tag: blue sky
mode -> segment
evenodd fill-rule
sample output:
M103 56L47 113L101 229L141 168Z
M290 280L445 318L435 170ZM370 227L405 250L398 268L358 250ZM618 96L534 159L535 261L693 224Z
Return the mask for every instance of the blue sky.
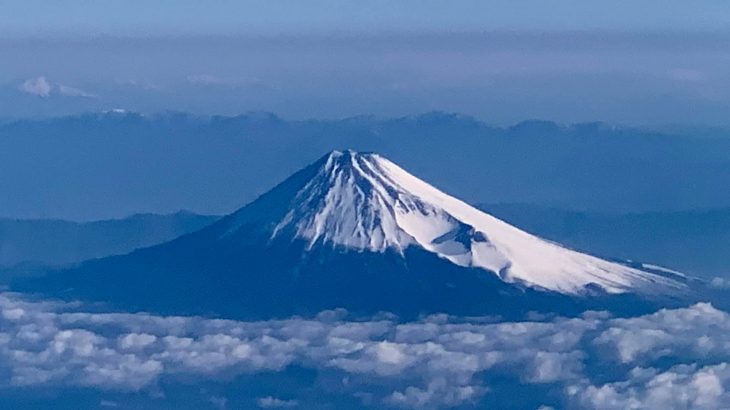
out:
M13 118L63 115L120 108L147 113L169 110L232 115L250 111L270 111L289 118L338 118L359 115L398 116L440 110L472 115L491 123L511 124L531 117L566 122L602 121L633 125L730 125L730 9L725 1L601 1L583 0L535 1L353 1L349 0L277 1L215 1L67 0L62 2L5 0L0 6L0 117Z
M707 0L695 2L668 0L629 1L563 0L550 1L538 0L512 1L374 0L368 1L346 0L248 0L244 1L144 0L69 0L54 2L43 0L4 0L0 6L0 25L6 33L35 36L52 33L145 35L154 34L223 34L272 33L312 31L427 31L454 30L459 31L504 29L517 30L570 30L593 29L638 30L714 30L726 28L730 22L730 9L724 0Z

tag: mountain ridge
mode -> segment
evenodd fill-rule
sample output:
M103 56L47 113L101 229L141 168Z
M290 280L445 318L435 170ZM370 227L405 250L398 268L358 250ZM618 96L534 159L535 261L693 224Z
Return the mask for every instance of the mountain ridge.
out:
M162 214L181 208L220 215L237 209L325 152L342 147L382 153L427 180L468 201L534 203L565 208L611 212L666 211L730 206L730 191L721 188L730 177L730 139L667 136L638 129L603 126L577 126L555 127L519 126L517 130L442 115L396 118L365 118L357 120L262 120L252 116L200 118L182 115L132 117L116 114L22 121L0 125L0 160L5 171L0 179L5 195L0 214L15 217L47 216L75 220L107 219L143 209ZM27 167L27 153L32 151L34 160L44 167Z
M8 267L23 263L54 265L78 263L88 259L128 253L136 249L150 246L171 240L181 235L200 229L217 220L217 216L198 215L184 210L170 214L139 213L122 218L87 222L79 222L54 219L32 219L0 218L0 267Z

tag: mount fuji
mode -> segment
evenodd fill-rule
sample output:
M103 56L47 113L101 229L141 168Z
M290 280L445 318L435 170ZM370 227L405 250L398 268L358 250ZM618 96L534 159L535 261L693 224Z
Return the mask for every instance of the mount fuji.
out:
M122 307L166 312L212 314L234 317L266 317L311 313L339 307L358 312L388 311L403 315L437 312L460 314L498 313L502 315L533 310L565 311L607 306L636 307L657 300L678 300L688 292L686 276L649 265L614 262L581 253L531 235L434 188L378 154L334 151L298 172L251 203L206 228L167 243L120 256L89 261L71 269L53 272L44 278L17 283L17 287L67 298L101 301Z

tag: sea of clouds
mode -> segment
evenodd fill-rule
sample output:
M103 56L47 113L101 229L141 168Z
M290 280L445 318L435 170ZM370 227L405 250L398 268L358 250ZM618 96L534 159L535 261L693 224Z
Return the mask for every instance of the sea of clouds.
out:
M352 318L344 311L326 311L313 318L245 322L204 318L94 312L82 305L30 299L15 293L0 293L0 390L24 387L84 388L136 392L152 391L162 379L173 380L177 377L213 379L248 374L280 372L292 366L339 374L346 393L358 397L364 406L406 408L443 408L476 405L500 388L492 380L511 378L524 385L549 386L555 393L545 406L612 409L717 408L730 401L730 314L703 303L631 318L616 318L605 312L587 312L576 318L536 316L521 322L504 322L496 318L458 318L442 315L429 316L414 322L402 322L388 313L367 319ZM297 398L260 397L257 402L260 407L298 407Z

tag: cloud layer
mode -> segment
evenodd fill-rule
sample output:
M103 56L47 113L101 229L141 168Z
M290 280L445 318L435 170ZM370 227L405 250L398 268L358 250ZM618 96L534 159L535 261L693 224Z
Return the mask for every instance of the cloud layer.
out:
M626 409L682 407L710 409L730 400L726 388L730 386L730 316L706 303L633 318L613 318L604 312L587 312L579 318L554 318L547 321L495 322L493 318L462 319L437 315L404 324L390 316L358 320L348 318L346 312L324 312L312 319L297 318L258 322L244 322L188 317L164 317L145 314L91 313L78 305L29 300L14 293L0 294L0 388L11 389L25 386L83 387L125 392L153 391L163 379L188 378L223 379L236 375L281 372L293 365L339 375L344 393L360 398L365 406L408 408L443 408L475 404L500 392L499 378L513 378L521 384L552 390L547 406ZM300 406L296 397L286 399L263 395L255 403L264 408L291 408ZM226 406L226 398L216 398L217 406Z

